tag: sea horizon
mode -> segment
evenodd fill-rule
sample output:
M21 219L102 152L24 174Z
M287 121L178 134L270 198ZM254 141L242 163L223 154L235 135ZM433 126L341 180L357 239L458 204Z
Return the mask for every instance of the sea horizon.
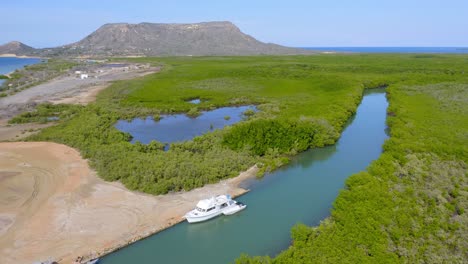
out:
M446 53L457 54L468 54L468 47L462 47L464 46L456 47L398 47L394 46L382 47L371 47L373 46L365 47L366 46L358 47L350 47L343 46L339 47L297 47L299 48L328 52L339 52L362 53L425 53L442 54Z

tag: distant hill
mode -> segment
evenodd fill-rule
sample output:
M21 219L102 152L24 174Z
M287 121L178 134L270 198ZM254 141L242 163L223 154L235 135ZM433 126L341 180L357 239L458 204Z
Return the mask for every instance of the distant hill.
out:
M10 54L19 56L24 55L29 55L35 52L37 50L36 49L17 41L13 41L3 45L0 45L0 55Z
M286 47L274 44L260 42L254 38L241 32L239 28L230 22L205 22L190 24L163 24L151 23L129 24L125 23L105 24L94 32L78 42L56 48L44 49L29 51L35 55L46 56L101 56L105 57L120 56L185 56L226 55L299 54L311 54L313 51Z

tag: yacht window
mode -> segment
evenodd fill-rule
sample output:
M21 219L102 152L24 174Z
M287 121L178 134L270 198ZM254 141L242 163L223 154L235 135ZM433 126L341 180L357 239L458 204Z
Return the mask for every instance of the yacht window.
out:
M201 208L197 207L197 209L196 207L197 211L201 212L205 212L205 210Z
M227 203L223 203L221 206L221 208L228 206L227 205Z
M208 212L216 208L214 207L212 207L206 210Z

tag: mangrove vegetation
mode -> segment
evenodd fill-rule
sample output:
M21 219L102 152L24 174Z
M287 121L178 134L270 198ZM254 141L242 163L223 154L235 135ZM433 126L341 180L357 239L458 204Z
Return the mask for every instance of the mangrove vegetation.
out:
M162 72L133 80L116 82L109 88L100 93L96 102L85 107L42 106L35 112L19 116L12 122L40 121L52 114L61 118L55 125L28 139L58 142L77 148L103 179L123 182L128 188L154 194L190 189L231 177L256 164L265 172L287 163L290 156L307 149L333 144L362 98L363 89L386 86L390 104L388 121L391 137L384 145L384 153L363 172L351 176L336 201L330 217L314 228L299 224L292 229L292 246L275 258L241 256L236 263L438 263L442 262L461 263L468 261L467 177L468 149L468 57L463 55L359 54L349 55L329 55L307 56L139 58L134 61L163 65ZM154 141L148 144L130 143L131 136L113 127L118 120L174 113L186 113L195 118L200 111L226 106L255 105L259 111L249 113L244 121L222 130L216 130L185 142L173 143L168 151L163 151L163 143ZM188 102L195 98L200 99L197 105Z
M447 78L447 80L424 84L414 80L390 85L387 89L390 105L387 122L389 126L391 136L384 146L384 152L381 157L370 165L367 171L351 176L346 183L346 189L341 192L334 204L331 216L316 227L308 227L299 223L291 231L293 243L291 247L274 258L241 256L235 263L466 263L468 259L467 251L468 219L466 212L468 208L468 91L467 78L462 75L457 79ZM462 68L447 68L447 72L457 69L466 71L466 66ZM436 78L428 74L428 79Z

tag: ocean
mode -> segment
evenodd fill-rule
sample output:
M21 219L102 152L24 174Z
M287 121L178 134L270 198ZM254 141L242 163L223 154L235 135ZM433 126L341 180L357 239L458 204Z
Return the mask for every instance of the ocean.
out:
M363 53L431 53L435 54L439 53L462 54L468 54L468 47L303 47L301 48L320 51L327 52L340 52Z
M25 58L5 57L0 57L0 73L1 75L10 73L11 72L17 69L23 68L24 66L34 64L41 62L41 59L35 58ZM5 80L0 80L0 86L4 81Z

